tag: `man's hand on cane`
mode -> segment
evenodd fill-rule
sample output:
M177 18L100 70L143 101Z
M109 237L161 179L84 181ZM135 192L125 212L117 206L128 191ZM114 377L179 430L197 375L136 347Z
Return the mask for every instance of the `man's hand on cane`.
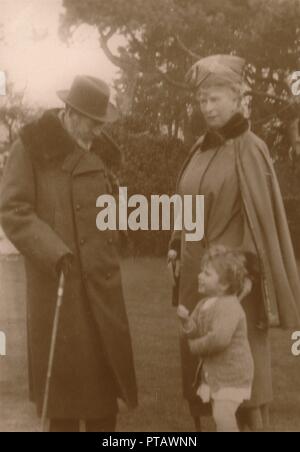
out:
M58 274L59 276L62 272L65 278L69 275L73 264L74 258L72 254L65 254L58 262L56 268Z

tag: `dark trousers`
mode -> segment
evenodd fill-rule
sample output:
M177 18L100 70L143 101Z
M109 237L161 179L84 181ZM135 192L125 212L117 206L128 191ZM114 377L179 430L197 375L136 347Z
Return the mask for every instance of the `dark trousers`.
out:
M114 432L116 428L116 422L117 418L115 414L105 419L101 419L85 420L85 428L86 432ZM77 419L50 419L50 432L80 432L80 421Z

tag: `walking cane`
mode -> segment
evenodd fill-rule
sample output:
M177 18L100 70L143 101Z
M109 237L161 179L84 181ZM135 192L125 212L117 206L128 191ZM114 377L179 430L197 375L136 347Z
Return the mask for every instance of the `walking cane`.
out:
M50 351L46 378L46 382L43 402L42 415L42 431L46 433L46 421L47 415L49 394L51 381L54 358L55 349L56 345L57 335L60 313L61 306L62 304L64 291L65 279L63 272L61 272L58 289L56 306L51 339Z

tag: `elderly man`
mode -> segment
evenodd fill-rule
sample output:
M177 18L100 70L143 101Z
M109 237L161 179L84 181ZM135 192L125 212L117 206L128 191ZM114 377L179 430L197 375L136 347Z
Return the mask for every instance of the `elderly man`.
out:
M116 112L109 100L109 89L103 81L89 76L77 76L70 90L57 92L67 108L46 111L40 119L24 127L12 148L3 179L0 208L2 226L8 237L25 257L27 281L28 347L30 397L36 403L39 416L42 410L59 275L62 271L65 276L65 291L59 322L50 387L47 416L50 420L50 431L79 431L80 420L85 420L86 431L115 431L118 398L123 399L130 408L137 405L137 393L130 335L123 295L118 253L119 239L117 231L99 231L96 226L96 199L102 194L115 194L118 190L113 170L120 162L120 151L103 130L103 126L117 118Z

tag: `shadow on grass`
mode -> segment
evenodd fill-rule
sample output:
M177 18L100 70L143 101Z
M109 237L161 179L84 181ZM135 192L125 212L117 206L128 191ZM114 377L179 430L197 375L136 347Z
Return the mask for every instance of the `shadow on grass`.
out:
M181 396L181 375L179 357L177 322L174 310L171 306L171 291L165 261L161 259L128 259L123 262L123 280L129 318L131 327L139 390L139 408L132 412L122 411L119 417L118 430L122 432L157 432L161 431L174 432L184 432L193 431L193 425L186 405ZM0 329L7 333L8 355L0 360L0 431L39 431L39 426L34 407L28 402L25 318L24 272L21 258L15 260L0 259ZM272 431L300 431L300 381L299 377L300 367L300 360L291 355L291 346L290 333L277 330L271 332L273 354L273 370L275 399L271 409ZM205 420L204 429L208 431L213 430L212 420Z

